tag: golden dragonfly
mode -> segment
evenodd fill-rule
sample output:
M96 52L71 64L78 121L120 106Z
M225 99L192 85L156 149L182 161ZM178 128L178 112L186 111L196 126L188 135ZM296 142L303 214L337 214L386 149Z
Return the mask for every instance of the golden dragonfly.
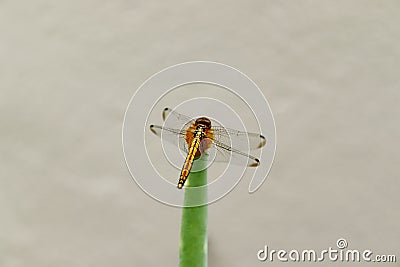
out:
M198 159L202 155L211 147L215 148L215 154L214 161L229 162L241 165L245 164L250 167L256 167L260 165L260 160L257 158L242 151L258 149L266 145L266 139L263 135L256 133L250 133L223 127L211 119L205 117L201 117L194 119L188 116L179 113L169 108L164 108L162 115L164 126L154 125L150 125L150 130L155 134L165 140L179 146L186 154L186 158L182 167L177 187L181 190L184 185L192 168L194 160Z

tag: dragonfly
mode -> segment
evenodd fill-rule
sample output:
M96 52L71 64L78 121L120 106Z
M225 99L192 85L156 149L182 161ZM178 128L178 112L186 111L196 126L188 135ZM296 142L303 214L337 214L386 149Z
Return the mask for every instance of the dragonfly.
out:
M150 125L151 132L163 139L178 146L186 155L177 186L178 189L182 189L191 171L194 161L198 159L203 155L211 148L215 148L215 154L214 161L221 162L228 162L239 165L245 165L249 167L256 167L260 165L260 159L243 151L259 149L266 145L266 138L262 135L258 133L251 133L223 127L217 122L206 117L193 118L177 112L169 108L165 108L162 113L162 117L164 122L163 126L155 125Z

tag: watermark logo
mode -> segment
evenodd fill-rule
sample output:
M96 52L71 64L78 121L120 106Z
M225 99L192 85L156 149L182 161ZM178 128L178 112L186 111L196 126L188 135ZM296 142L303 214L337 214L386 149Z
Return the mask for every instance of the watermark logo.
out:
M336 244L339 249L343 249L347 248L348 244L346 240L347 239L341 238L339 238L336 243Z
M375 254L370 250L366 250L348 249L348 244L347 240L343 238L339 238L336 243L336 247L329 247L328 249L318 250L309 249L303 250L298 250L294 249L289 251L285 250L280 250L270 249L267 245L262 249L257 252L257 257L259 261L267 261L271 262L275 261L286 262L290 261L293 262L323 262L327 261L336 262L381 262L379 263L388 262L396 262L396 255L384 254Z

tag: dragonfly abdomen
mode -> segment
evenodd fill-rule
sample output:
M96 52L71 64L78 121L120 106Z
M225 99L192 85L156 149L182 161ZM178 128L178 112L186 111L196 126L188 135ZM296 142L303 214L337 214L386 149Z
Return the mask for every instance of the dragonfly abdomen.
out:
M195 157L198 157L198 152L200 144L201 141L204 136L205 132L204 130L205 130L203 126L197 126L191 143L189 147L188 153L183 166L177 188L181 189L186 181L191 169L192 168Z

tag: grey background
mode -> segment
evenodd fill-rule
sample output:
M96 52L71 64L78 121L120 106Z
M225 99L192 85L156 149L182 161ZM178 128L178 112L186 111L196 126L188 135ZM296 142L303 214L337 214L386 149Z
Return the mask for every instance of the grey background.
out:
M256 252L266 244L275 249L323 249L334 245L339 236L346 238L351 249L372 249L375 253L399 255L399 143L400 130L398 122L400 51L400 5L397 1L275 1L202 3L198 1L136 2L118 1L0 1L0 120L1 124L0 159L0 266L178 266L178 253L180 210L163 205L146 196L131 179L125 166L121 146L121 130L124 111L135 89L152 74L170 65L191 60L211 60L225 63L239 69L251 77L263 90L275 115L278 143L276 159L266 183L253 195L247 194L248 181L244 180L230 195L209 207L209 266L256 266L267 265L256 260Z

